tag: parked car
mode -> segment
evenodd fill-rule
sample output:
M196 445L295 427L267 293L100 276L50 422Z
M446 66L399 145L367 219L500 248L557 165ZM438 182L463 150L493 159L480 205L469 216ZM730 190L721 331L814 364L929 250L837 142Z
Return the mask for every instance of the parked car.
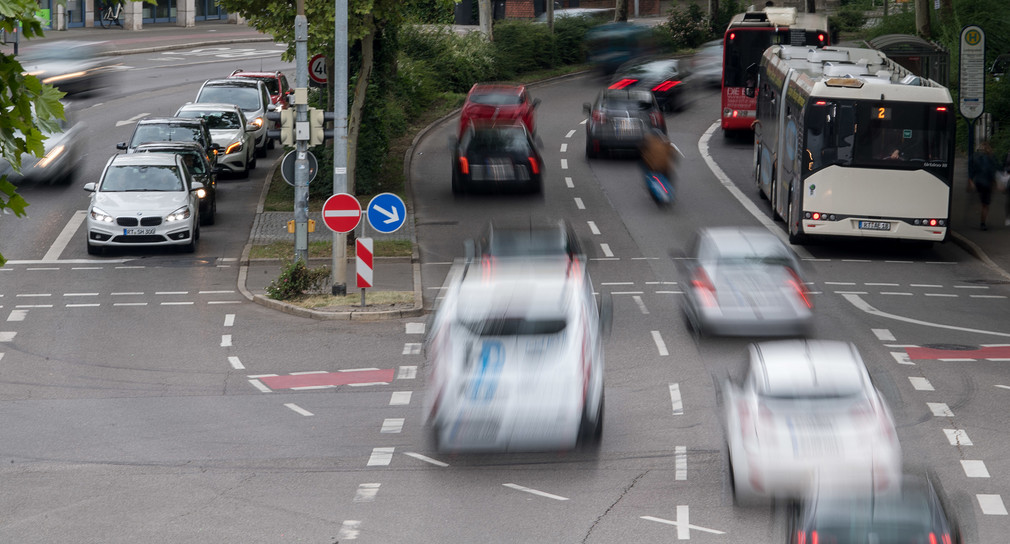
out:
M210 133L212 141L219 148L217 163L222 169L235 174L243 178L247 178L251 169L256 167L255 144L253 136L253 129L246 124L244 115L238 107L232 104L190 103L179 108L175 114L176 117L199 118L204 120Z
M167 153L134 153L113 155L108 161L98 182L86 183L84 189L92 194L86 218L88 254L98 254L110 247L163 246L177 246L188 252L193 252L200 236L199 217L199 194L205 192L202 183L194 181L181 156Z
M722 81L723 59L723 46L722 39L706 42L699 49L692 58L690 62L691 70L697 79L699 83L711 87L721 87Z
M523 190L541 193L543 184L543 161L538 149L538 145L522 123L508 124L488 122L471 122L458 140L450 137L450 144L453 151L452 176L452 190L454 194L482 190Z
M512 222L494 219L489 221L479 236L465 242L465 251L468 259L503 258L538 258L548 256L563 257L571 259L586 258L586 253L571 224L566 220L541 217L532 217L526 220Z
M70 184L77 175L83 152L83 141L85 137L85 128L73 122L75 115L68 104L64 104L65 119L55 121L58 131L44 131L47 139L43 142L44 154L41 158L30 154L21 154L21 174L16 172L7 160L0 158L0 174L7 176L8 180L13 183L27 182L31 183Z
M524 124L529 132L535 134L535 125L534 110L539 104L541 100L531 98L525 86L521 84L493 83L479 83L472 86L461 109L458 134L461 138L464 131L471 121L479 120L506 121L519 120Z
M138 145L134 153L169 153L181 155L194 180L204 185L205 193L200 199L200 217L202 225L213 225L216 220L216 185L218 170L211 166L208 153L198 144L194 142L153 142Z
M270 94L265 84L258 79L240 78L206 80L201 86L194 102L199 103L224 103L233 104L239 107L245 115L247 125L251 127L256 147L256 156L265 158L271 138L267 138L266 114L276 109L271 99Z
M620 66L612 78L608 89L641 89L650 91L663 111L682 111L690 99L687 93L691 92L692 80L691 73L683 60L670 58L645 58L631 61Z
M736 227L701 228L693 238L686 261L684 311L692 327L703 334L744 336L751 335L805 335L811 331L813 320L812 303L800 261L789 247L767 229Z
M107 42L92 42L72 40L60 40L52 42L28 43L18 58L26 74L36 76L42 83L49 84L69 95L97 92L114 85L119 68L110 57L103 54L109 50Z
M655 97L648 90L624 89L604 89L593 104L585 103L583 107L585 113L589 115L586 125L586 157L595 158L605 153L620 151L638 153L639 147L649 130L658 130L665 134L667 130L664 116Z
M117 149L124 150L128 153L133 153L138 145L151 142L195 142L208 151L212 166L216 167L220 147L214 143L206 122L201 118L165 117L149 117L138 121L130 140L116 145Z
M849 342L822 340L780 340L749 345L743 370L723 382L721 390L732 488L736 501L747 502L764 498L798 499L810 491L820 477L843 474L846 487L882 491L901 483L902 457L891 412L872 382L857 348Z
M603 339L609 327L610 313L608 303L598 304L585 262L551 256L533 260L511 259L475 262L450 276L443 298L434 315L425 351L431 374L425 408L426 417L437 449L444 451L550 451L599 446L604 426L604 360Z
M278 111L290 107L289 101L294 92L289 83L284 73L280 71L249 71L237 69L230 74L229 78L246 78L260 80L265 84L270 95L271 101L275 106Z

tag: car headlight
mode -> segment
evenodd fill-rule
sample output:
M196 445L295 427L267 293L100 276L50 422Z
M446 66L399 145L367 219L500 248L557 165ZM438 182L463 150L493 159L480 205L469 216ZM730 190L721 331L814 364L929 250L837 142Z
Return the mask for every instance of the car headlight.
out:
M114 217L105 212L97 207L92 207L90 214L92 218L96 221L110 223L114 222Z
M201 188L196 191L198 198L203 199L207 196L207 191L203 188Z
M225 154L229 154L236 153L242 151L243 147L242 142L235 142L227 146L225 150Z
M65 146L61 144L51 150L35 165L40 168L45 168L53 161L63 154L65 150Z
M191 211L188 206L184 206L176 210L166 216L166 221L170 223L173 222L182 221L188 219L191 215Z
M254 119L248 123L256 129L258 129L263 126L264 122L262 117L258 117Z

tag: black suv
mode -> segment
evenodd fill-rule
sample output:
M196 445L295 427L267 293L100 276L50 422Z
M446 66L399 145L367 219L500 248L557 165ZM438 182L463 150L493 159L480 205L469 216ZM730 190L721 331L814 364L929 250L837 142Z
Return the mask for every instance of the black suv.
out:
M137 124L132 137L129 142L120 142L116 147L129 153L133 153L138 145L151 142L195 142L201 145L208 153L212 169L216 167L219 145L212 142L211 136L204 119L200 118L159 117L141 119Z

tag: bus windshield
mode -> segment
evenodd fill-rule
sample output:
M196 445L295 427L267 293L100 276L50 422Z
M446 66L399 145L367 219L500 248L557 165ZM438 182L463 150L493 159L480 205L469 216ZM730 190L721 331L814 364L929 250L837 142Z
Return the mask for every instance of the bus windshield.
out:
M724 76L724 87L743 87L747 86L748 69L753 66L751 77L756 77L756 68L760 62L761 56L765 49L780 42L775 32L767 28L762 29L732 29L727 32L725 41Z
M841 101L819 100L808 107L805 120L805 171L811 172L830 165L878 168L882 167L904 169L936 168L945 169L950 161L950 139L954 133L952 124L954 120L951 106L925 103L862 101Z

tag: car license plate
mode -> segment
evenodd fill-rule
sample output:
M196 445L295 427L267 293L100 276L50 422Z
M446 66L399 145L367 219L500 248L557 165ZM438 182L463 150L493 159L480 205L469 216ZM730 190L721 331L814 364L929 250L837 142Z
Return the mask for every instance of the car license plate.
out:
M130 236L137 235L155 235L156 229L154 228L124 228L124 235Z
M865 230L872 230L887 231L891 230L889 222L872 221L859 221L858 228Z
M632 119L622 118L618 120L617 127L617 135L619 138L626 139L637 137L639 133L638 127Z

